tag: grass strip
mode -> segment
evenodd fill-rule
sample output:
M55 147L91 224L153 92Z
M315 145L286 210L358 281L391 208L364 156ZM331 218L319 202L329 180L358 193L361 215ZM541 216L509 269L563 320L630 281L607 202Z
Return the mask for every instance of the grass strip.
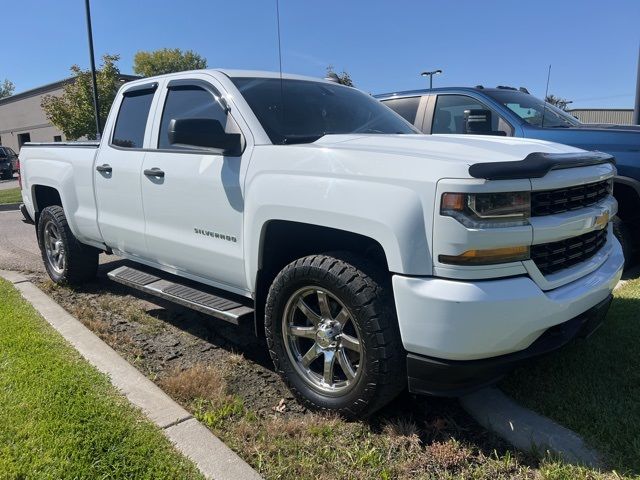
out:
M21 203L22 201L21 192L19 188L11 188L13 189L0 190L0 204L6 204Z
M159 429L150 423L121 396L109 382L107 377L94 369L48 325L8 282L0 279L0 478L110 478L117 479L202 478L193 464L177 452Z
M590 338L572 343L568 347L529 366L521 368L509 376L501 385L505 392L527 407L549 417L580 434L604 454L611 467L630 475L640 476L640 280L633 280L617 290L605 323Z

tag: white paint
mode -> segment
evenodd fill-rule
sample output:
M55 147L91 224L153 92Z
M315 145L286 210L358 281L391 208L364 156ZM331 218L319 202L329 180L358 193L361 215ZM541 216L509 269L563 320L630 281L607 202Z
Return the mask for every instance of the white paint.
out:
M272 145L266 133L229 76L259 76L277 78L279 74L208 70L179 73L131 82L122 87L107 122L103 141L98 150L72 147L23 148L20 158L26 187L23 191L25 205L33 214L32 185L49 185L59 190L73 233L85 243L107 246L127 258L247 296L253 295L265 230L270 221L285 220L329 227L371 237L383 247L391 273L404 346L410 351L445 358L465 359L489 357L526 348L548 327L575 317L607 296L621 275L620 244L610 234L607 247L592 259L553 275L544 277L530 261L478 267L448 266L437 261L440 254L455 255L470 249L528 245L580 235L593 229L593 218L606 210L613 216L617 204L611 197L590 208L532 220L527 226L470 230L452 218L439 215L439 200L445 191L492 192L544 190L605 179L615 175L615 168L608 164L553 172L541 179L490 181L469 178L468 166L479 162L520 161L532 152L580 152L575 148L538 140L466 135L327 135L312 144ZM155 151L167 82L173 79L198 79L210 83L225 99L247 145L243 154L235 158L199 153L167 153ZM124 89L158 81L145 136L145 151L115 149L108 145ZM167 173L163 182L151 182L141 170L159 166ZM194 233L195 228L223 233L237 239L232 242ZM114 167L111 179L95 171L95 166L107 163Z

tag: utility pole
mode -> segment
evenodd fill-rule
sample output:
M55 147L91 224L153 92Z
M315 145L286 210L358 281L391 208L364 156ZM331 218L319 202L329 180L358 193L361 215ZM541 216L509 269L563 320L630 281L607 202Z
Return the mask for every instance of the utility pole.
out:
M637 76L636 83L636 90L634 110L632 123L635 125L640 125L640 47L639 45L638 54Z
M97 84L95 63L93 41L91 18L90 9L90 4L89 0L85 0L86 13L86 17L88 37L91 69L93 88L93 100L95 116L96 130L96 136L99 141L102 132L100 123L99 104Z

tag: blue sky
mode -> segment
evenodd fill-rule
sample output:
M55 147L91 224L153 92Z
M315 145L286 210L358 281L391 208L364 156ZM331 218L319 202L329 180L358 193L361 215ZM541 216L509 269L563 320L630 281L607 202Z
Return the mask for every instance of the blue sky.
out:
M283 70L289 72L322 77L328 63L350 72L358 88L374 93L420 88L427 84L418 74L425 69L443 68L444 74L434 79L434 85L499 85L526 86L538 97L544 94L548 64L552 65L550 93L574 100L574 107L632 107L640 36L640 0L470 1L280 0ZM121 54L120 70L130 74L133 55L137 50L175 47L194 50L206 57L211 67L278 70L275 0L92 0L95 52ZM17 92L67 77L71 63L89 66L83 0L23 0L3 3L3 47L0 52L0 79L9 78L15 83Z

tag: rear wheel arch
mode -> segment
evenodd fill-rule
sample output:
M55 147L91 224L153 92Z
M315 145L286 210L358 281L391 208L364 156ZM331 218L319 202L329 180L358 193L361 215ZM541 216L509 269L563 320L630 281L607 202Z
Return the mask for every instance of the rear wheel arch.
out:
M61 196L59 192L56 188L49 186L36 184L31 187L31 194L33 205L35 212L35 222L37 224L40 213L47 207L57 205L63 208L63 204Z

